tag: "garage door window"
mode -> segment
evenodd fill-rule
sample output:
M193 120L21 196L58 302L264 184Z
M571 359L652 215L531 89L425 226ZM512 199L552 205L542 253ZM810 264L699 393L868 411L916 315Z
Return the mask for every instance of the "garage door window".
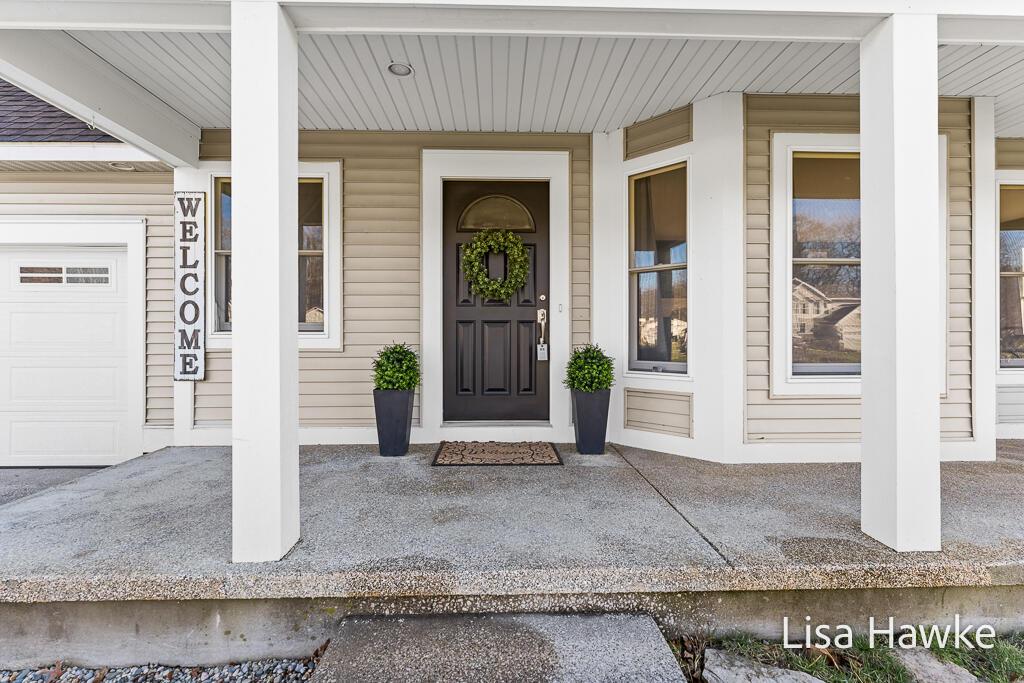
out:
M111 266L81 265L21 265L18 269L18 283L22 285L94 286L111 285Z

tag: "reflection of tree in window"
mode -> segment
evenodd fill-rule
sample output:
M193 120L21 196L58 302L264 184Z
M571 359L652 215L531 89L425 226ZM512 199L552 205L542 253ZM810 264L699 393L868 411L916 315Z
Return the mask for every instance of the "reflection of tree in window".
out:
M792 311L792 370L795 375L832 374L858 374L860 370L861 336L860 249L860 198L859 157L857 153L795 152L792 161Z
M304 178L299 180L298 193L298 315L299 329L303 331L322 331L324 327L323 292L324 264L324 181L320 178ZM232 212L230 178L218 178L215 183L214 236L214 284L218 331L229 331L231 327L231 312L232 290L231 286Z
M679 164L630 177L630 214L632 249L630 266L631 288L631 369L685 372L687 359L687 237L686 214L686 166Z
M1024 368L1024 290L1024 186L1002 185L999 192L1000 217L1000 366L1008 368Z

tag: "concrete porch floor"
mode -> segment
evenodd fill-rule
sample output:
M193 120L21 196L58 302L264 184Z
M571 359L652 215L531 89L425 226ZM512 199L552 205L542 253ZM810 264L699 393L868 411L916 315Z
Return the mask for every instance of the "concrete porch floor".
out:
M1024 583L1024 442L1002 442L998 462L943 465L943 552L897 554L859 531L859 478L857 465L721 465L619 446L602 456L581 456L562 446L566 467L430 467L433 447L419 446L407 458L378 458L372 446L309 447L302 451L302 538L282 562L261 564L230 563L230 456L227 448L170 448L54 486L0 507L0 602L302 598L380 598L441 595L484 596L960 586L1014 586Z

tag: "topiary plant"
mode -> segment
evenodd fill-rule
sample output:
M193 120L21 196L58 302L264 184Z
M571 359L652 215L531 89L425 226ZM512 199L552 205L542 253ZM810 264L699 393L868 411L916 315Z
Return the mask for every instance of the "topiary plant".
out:
M419 385L420 377L420 369L418 356L408 344L403 343L385 346L378 353L373 363L375 388L379 390L397 390L406 391L413 390Z
M574 349L567 365L566 376L564 383L569 389L581 392L595 392L609 389L614 383L614 366L613 359L604 353L598 345L590 344Z

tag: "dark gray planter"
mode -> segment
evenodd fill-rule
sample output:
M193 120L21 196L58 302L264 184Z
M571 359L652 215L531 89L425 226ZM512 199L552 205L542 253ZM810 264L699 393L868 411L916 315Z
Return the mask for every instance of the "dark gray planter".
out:
M410 440L414 397L414 390L379 390L375 389L373 393L380 456L402 456L407 454Z
M610 398L610 389L593 392L572 391L573 418L577 451L582 454L604 454Z

